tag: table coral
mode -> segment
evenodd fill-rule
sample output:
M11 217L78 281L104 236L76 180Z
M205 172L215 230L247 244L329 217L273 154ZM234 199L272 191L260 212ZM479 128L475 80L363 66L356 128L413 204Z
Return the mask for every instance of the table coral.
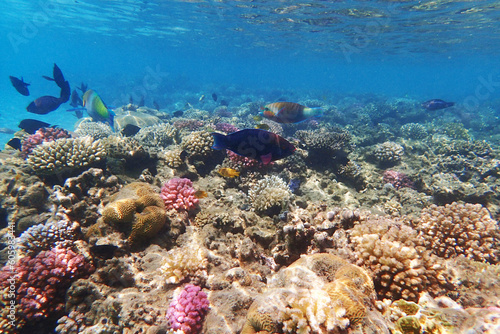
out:
M42 251L34 257L28 256L21 258L15 266L16 301L20 305L22 312L18 316L31 321L48 317L54 313L61 312L64 308L64 299L66 290L75 279L86 277L94 271L94 267L81 255L76 253L69 249L60 247L56 247L48 251ZM10 267L5 266L1 271L0 276L0 285L4 287L9 284L10 272Z
M419 231L418 238L422 240L424 246L440 257L445 258L451 258L459 255L463 255L473 260L487 262L494 264L499 262L500 258L500 253L499 249L500 241L500 229L497 221L493 220L488 210L479 204L461 203L456 202L443 206L432 205L422 211L420 219L416 224Z
M184 178L172 178L162 186L160 195L164 202L166 209L169 210L174 209L178 211L188 211L196 208L198 204L198 200L195 196L195 190L192 186L191 180Z
M166 222L167 216L162 198L156 192L153 187L146 183L135 182L126 186L117 194L113 197L111 202L103 209L102 216L105 223L113 223L121 230L129 232L128 240L133 244L139 243L146 239L153 237L159 232Z
M202 291L200 287L192 284L187 284L174 298L170 304L167 313L167 315L171 329L176 330L180 330L185 334L196 334L200 332L202 328L204 318L208 311L209 307L209 301L206 294Z

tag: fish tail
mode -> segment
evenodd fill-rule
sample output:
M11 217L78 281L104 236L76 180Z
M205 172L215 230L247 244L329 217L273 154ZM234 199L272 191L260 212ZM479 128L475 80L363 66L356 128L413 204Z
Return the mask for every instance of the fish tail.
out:
M214 149L221 150L227 148L227 138L225 135L218 133L214 133L216 132L210 134L213 136L214 142L213 146L211 147Z

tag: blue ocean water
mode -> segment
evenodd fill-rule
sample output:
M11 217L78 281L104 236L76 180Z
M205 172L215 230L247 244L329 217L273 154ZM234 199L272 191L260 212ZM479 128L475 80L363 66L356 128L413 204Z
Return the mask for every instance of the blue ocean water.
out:
M156 101L165 112L172 112L177 104L196 101L192 97L214 92L228 101L242 95L271 102L283 95L302 99L321 98L333 103L342 97L369 94L425 100L439 98L464 104L472 113L483 106L494 106L500 95L499 51L500 13L497 1L468 2L424 1L350 1L340 2L318 1L144 1L136 0L114 1L80 0L3 0L0 4L1 51L0 58L0 126L16 130L20 120L27 118L42 120L72 130L77 119L66 104L47 115L36 115L26 111L26 106L34 99L42 95L59 95L59 87L41 77L51 75L54 62L61 68L72 89L84 81L110 105L119 106L128 102L131 96L137 101L143 95L147 106ZM10 84L9 75L22 77L30 84L30 97L19 95ZM11 135L0 133L0 144L7 142Z

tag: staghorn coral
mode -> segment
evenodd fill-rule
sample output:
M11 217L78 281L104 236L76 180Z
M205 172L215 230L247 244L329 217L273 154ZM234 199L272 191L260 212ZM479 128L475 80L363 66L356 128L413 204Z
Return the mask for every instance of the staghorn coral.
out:
M204 318L209 308L209 302L206 294L198 286L191 284L186 284L184 288L175 295L174 298L170 304L167 313L167 315L171 329L181 331L185 334L195 334L200 332L202 328Z
M169 145L177 142L178 130L173 126L167 123L163 123L155 125L142 128L134 137L142 146L149 147L166 147Z
M375 158L379 163L384 164L394 164L400 161L404 153L404 148L400 145L396 143L392 142L385 142L380 144L373 150L373 154Z
M198 204L198 200L195 196L195 190L192 186L191 180L184 178L172 178L162 186L160 195L164 202L166 209L169 210L174 209L178 211L189 211L196 208Z
M205 157L209 155L215 151L212 148L214 143L213 138L209 132L205 131L197 131L192 133L185 137L183 137L181 146L183 150L187 152L189 156Z
M500 258L499 244L500 236L500 229L497 221L492 219L487 209L478 204L462 203L455 202L442 206L430 205L430 207L423 210L420 219L416 223L416 227L419 231L418 236L424 246L438 256L444 258L450 258L462 255L470 259L483 262L488 262L494 264L499 262Z
M251 186L248 192L248 196L252 206L256 211L261 212L274 209L280 209L287 204L291 197L291 192L284 180L274 175L272 176L267 176L263 179L259 180L255 185Z
M111 223L115 225L120 229L128 233L128 239L133 245L141 242L156 235L166 223L167 217L163 201L159 194L148 183L135 182L126 186L117 194L113 197L111 202L103 209L102 216L105 223Z
M388 329L383 325L377 325L369 318L375 315L375 295L372 281L364 270L334 255L323 253L304 256L286 268L282 269L268 281L268 290L263 294L257 297L251 306L247 315L247 320L241 332L242 334L265 333L275 333L281 327L284 333L333 333L342 332L348 329L359 329L366 333L388 333Z
M39 253L41 251L49 250L57 245L66 248L71 247L74 240L79 227L78 223L64 219L57 221L48 221L44 224L35 225L29 228L21 234L17 241L19 247L22 253L29 256Z
M354 251L358 259L358 263L372 272L377 293L380 298L399 299L414 301L418 300L419 292L427 291L435 295L441 292L446 282L443 272L442 264L438 258L423 247L417 237L417 231L410 226L397 220L380 217L372 217L367 220L356 225L351 231L351 239Z
M63 172L69 170L73 170L87 167L104 159L105 155L105 151L104 147L100 141L93 141L91 137L85 137L81 138L69 139L63 138L50 142L46 142L36 147L28 157L27 161L31 168L38 174L54 174Z
M417 123L407 123L407 124L402 125L400 130L403 137L410 139L416 139L414 140L422 139L426 138L428 135L426 128L421 124Z
M16 275L15 283L16 287L16 302L20 305L21 313L16 316L31 321L43 318L46 318L64 309L64 299L66 291L73 281L79 278L86 277L94 271L94 267L81 255L76 253L69 249L60 247L56 247L48 251L42 251L34 257L27 256L20 259L16 265L14 271ZM6 266L0 271L0 286L4 287L8 285L10 267Z
M61 138L71 138L71 135L66 130L59 128L40 128L33 134L25 138L22 144L22 151L26 156L30 154L36 146L40 145L44 142L54 141Z
M107 123L95 122L88 118L84 118L78 125L75 130L76 134L81 137L89 136L96 140L103 139L113 134L113 130L111 128Z

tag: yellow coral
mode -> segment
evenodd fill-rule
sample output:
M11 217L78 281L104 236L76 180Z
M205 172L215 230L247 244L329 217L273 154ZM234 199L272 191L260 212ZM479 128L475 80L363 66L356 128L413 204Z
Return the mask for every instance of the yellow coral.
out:
M137 207L136 200L132 199L122 199L111 203L104 208L102 214L104 222L109 223L124 223L133 221L135 211Z
M163 208L156 206L147 206L142 212L135 214L136 221L133 226L130 234L128 240L133 244L139 241L149 238L154 237L161 229L165 223L167 216L166 212Z

